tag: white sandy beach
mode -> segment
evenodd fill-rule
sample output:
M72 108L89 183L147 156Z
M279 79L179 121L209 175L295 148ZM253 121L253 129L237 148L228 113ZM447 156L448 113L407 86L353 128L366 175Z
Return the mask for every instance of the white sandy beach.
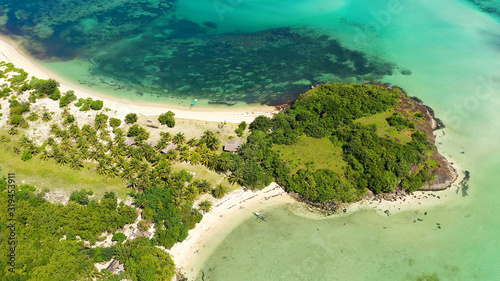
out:
M422 210L430 207L461 202L455 199L462 197L457 190L457 182L451 187L442 191L418 191L397 200L364 199L346 206L346 213L340 211L336 214L327 216L323 213L311 208L307 204L299 202L274 183L262 190L256 192L239 190L235 191L214 203L213 210L205 215L201 222L197 224L195 228L189 231L189 236L184 242L175 244L169 252L172 256L177 267L189 280L193 280L208 258L231 231L244 221L252 217L254 211L262 211L275 206L288 204L291 211L298 215L313 219L329 219L339 216L348 215L361 210L374 210L382 216L391 215L401 211L414 210Z
M190 119L208 121L236 123L253 121L259 115L271 116L275 111L274 107L258 105L240 108L234 108L228 107L224 109L219 108L215 109L199 108L194 108L190 110L184 110L176 106L158 103L149 103L133 101L107 96L84 89L80 86L65 80L53 73L41 67L28 59L28 56L23 54L11 44L9 40L0 36L0 61L11 62L18 68L22 68L32 76L39 78L46 79L52 78L60 82L60 88L61 92L65 92L69 90L73 90L78 98L90 98L103 100L104 106L117 111L118 118L122 118L129 113L136 113L144 115L159 115L169 110L175 113L176 118Z
M214 202L212 211L204 215L202 221L197 224L195 228L190 230L188 238L181 243L175 244L169 252L172 256L178 269L185 273L189 280L194 279L206 260L229 233L243 221L253 216L253 212L261 212L268 208L278 205L297 203L295 199L274 183L269 186L259 191L245 191L240 189L233 192L221 199Z

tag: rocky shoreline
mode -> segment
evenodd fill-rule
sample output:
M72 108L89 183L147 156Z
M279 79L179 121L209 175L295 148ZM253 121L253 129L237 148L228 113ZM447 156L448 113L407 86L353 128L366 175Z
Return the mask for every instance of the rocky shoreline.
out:
M415 122L419 130L427 132L428 140L435 145L436 137L433 132L446 127L441 120L435 117L434 112L429 106L424 105L420 99L413 97L409 97L403 89L398 87L403 93L401 100L401 106L395 109L398 113L405 111L411 113L422 112L424 116L423 120L410 119ZM438 168L431 171L435 176L434 180L417 191L440 191L445 190L450 187L458 178L457 170L453 167L451 162L435 149L432 159L438 162ZM289 192L289 194L299 201L305 203L315 211L326 215L330 215L334 213L345 212L347 207L353 203L341 203L332 201L321 203L313 202L297 193ZM365 200L384 201L392 201L405 200L406 197L413 194L405 191L398 185L393 192L378 194L374 194L368 190L366 194L356 202ZM391 90L397 87L388 87Z
M421 191L437 191L446 189L452 185L458 178L458 173L447 158L440 153L436 149L436 153L434 155L435 159L439 164L439 169L432 171L436 176L432 182L419 189ZM422 101L414 97L407 97L413 104L413 109L423 112L426 121L425 124L419 124L427 133L428 138L435 146L435 138L434 131L445 127L442 121L434 116L434 111L428 106L424 105Z

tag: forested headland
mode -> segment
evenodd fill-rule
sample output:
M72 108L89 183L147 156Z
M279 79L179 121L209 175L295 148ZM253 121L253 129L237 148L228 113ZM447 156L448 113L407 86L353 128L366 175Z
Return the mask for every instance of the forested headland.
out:
M314 203L326 203L324 207L333 208L341 203L357 201L368 192L376 194L387 193L395 191L413 192L424 187L431 188L445 188L457 177L445 158L439 154L434 144L433 120L426 108L409 97L399 88L391 88L375 85L345 84L326 84L311 90L301 96L286 112L282 112L271 118L260 116L249 127L251 131L246 143L238 152L240 156L233 164L230 169L233 174L240 175L240 184L250 188L261 188L273 180L306 201Z
M12 273L7 265L11 218L6 214L0 216L1 274L10 280L71 280L93 278L104 280L150 280L167 279L174 275L174 265L169 255L158 247L169 248L187 238L189 229L193 228L211 208L213 200L223 197L232 189L260 190L274 181L302 200L332 210L342 203L353 202L370 193L412 192L419 189L446 188L456 175L447 160L439 154L434 144L434 122L427 109L406 95L401 89L372 85L346 84L325 84L304 93L287 109L269 118L262 116L256 118L251 124L240 123L233 132L220 134L226 128L224 123L189 137L184 132L170 133L178 123L170 110L149 123L140 123L137 113L130 112L121 120L99 100L78 99L72 91L61 93L57 81L34 78L11 64L0 63L0 77L5 83L0 88L0 119L5 125L0 131L1 176L16 171L49 182L48 188L27 184L15 185L15 195L9 193L6 177L0 179L1 206L8 206L10 200L16 201L16 269ZM154 236L131 239L124 234L124 227L136 221L140 213L142 220L137 223L144 230L154 229ZM65 203L52 202L47 194L55 188L69 188L73 191ZM124 264L124 271L117 275L105 269L98 271L94 264L113 260ZM244 142L234 153L223 150L223 142L239 138ZM105 235L114 237L111 247L96 247L96 242L106 239ZM32 132L44 127L48 129L43 137L33 137ZM179 166L198 171L201 176L194 177L192 173ZM211 200L197 201L205 193ZM85 118L77 118L79 112L85 112ZM58 178L63 178L65 183L63 187ZM44 105L53 105L50 110Z

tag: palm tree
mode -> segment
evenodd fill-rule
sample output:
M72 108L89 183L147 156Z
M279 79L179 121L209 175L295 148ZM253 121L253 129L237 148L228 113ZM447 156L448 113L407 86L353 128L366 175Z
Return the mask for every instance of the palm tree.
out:
M187 143L190 147L194 147L198 142L195 138L192 138L188 140Z
M77 170L79 170L83 167L83 163L82 162L77 155L73 155L70 159L70 168Z
M20 139L21 145L24 146L28 144L30 144L33 142L25 135L23 135Z
M119 128L115 130L114 135L115 133L114 141L116 145L120 144L121 143L125 140L123 131Z
M53 145L55 144L55 139L53 137L49 137L47 140L47 144L52 146Z
M137 171L140 167L140 161L134 158L135 159L131 159L129 167L134 171Z
M120 173L120 172L118 168L119 167L113 166L109 169L109 170L108 176L110 177L114 177L119 175Z
M213 154L212 154L208 156L208 164L206 164L207 168L208 168L213 171L217 170L218 166L218 159L217 155Z
M207 143L210 138L214 137L214 133L212 131L206 130L203 134L201 138L200 137L200 141L201 141L205 143Z
M104 276L105 277L108 277L112 275L113 274L109 272L111 271L105 271L101 272L96 269L98 268L93 268L91 274L90 272L90 276L91 280L102 280Z
M58 152L54 157L57 163L62 164L68 164L70 160L68 156L64 153L62 152Z
M28 118L27 119L31 121L37 121L39 117L38 113L36 112L31 112Z
M42 121L45 122L49 122L52 118L50 113L48 112L44 112L42 115Z
M71 109L67 108L64 108L61 114L63 117L64 117L70 114L69 110Z
M126 167L122 170L121 177L122 178L126 180L131 180L133 178L134 174L131 168L130 167Z
M125 152L126 156L130 157L131 158L138 159L140 158L138 154L138 152L136 148L131 146L132 147L126 147L125 150L126 150Z
M181 188L178 188L173 190L172 194L174 201L175 205L178 206L179 206L182 201L183 197L183 192Z
M150 169L151 168L149 163L145 161L144 161L142 162L141 163L139 169L144 172L147 173Z
M190 156L190 155L189 151L181 151L179 159L182 162L187 162L189 160Z
M219 148L220 142L219 140L212 131L207 130L207 131L204 132L200 140L200 142L205 143L207 147L211 150L216 150Z
M43 150L40 156L40 159L44 161L47 161L50 157L51 159L51 154L46 150Z
M72 147L72 146L69 140L63 140L60 145L60 150L64 152L65 152L69 151Z
M216 198L220 198L224 197L224 196L228 191L228 189L221 184L220 184L212 191L212 195Z
M93 161L97 161L99 158L100 153L99 152L95 150L91 150L89 153L90 155L90 159Z
M86 137L88 141L91 146L95 147L99 145L101 145L101 143L97 137L96 135L92 134L87 136Z
M76 139L77 138L79 138L80 133L80 129L77 124L72 124L69 129L69 132L72 137Z
M91 132L95 130L89 125L87 124L82 126L81 130L84 136L88 136L87 137L93 133Z
M243 170L241 169L237 169L231 173L228 177L228 180L233 186L236 182L237 183L243 179Z
M194 201L198 195L198 191L196 187L194 186L188 186L185 190L185 192L184 197L189 201Z
M101 162L99 162L96 168L96 172L99 174L103 175L106 174L106 166Z
M87 149L89 148L89 144L87 140L84 138L79 138L77 142L77 146L76 147L80 149Z
M218 138L214 136L208 140L206 144L209 149L213 151L218 150L220 145L220 142Z
M90 151L86 148L82 148L81 150L80 148L80 157L84 160L90 159L91 155Z
M51 157L55 157L55 155L59 153L60 150L58 145L56 144L55 144L52 146Z
M101 155L100 153L100 161L98 162L101 162L107 166L113 165L112 164L113 159L110 157L102 153Z
M123 157L126 155L125 150L125 146L121 145L117 145L119 146L115 146L110 149L110 154L114 157L120 156Z
M178 151L183 152L189 152L190 149L189 146L185 145L179 145L177 148Z
M229 159L225 157L217 157L216 163L216 167L219 171L224 172L226 172L229 168L230 163L230 159Z
M178 152L176 150L172 149L170 150L166 153L166 156L168 160L174 161L176 160L178 156Z
M163 160L159 162L155 169L157 173L158 177L162 178L163 179L167 179L170 175L172 170L171 165L168 161L165 161Z
M9 135L17 135L18 133L18 129L17 129L13 127L11 127L8 132Z
M100 139L103 140L109 141L111 140L110 135L110 134L109 130L103 129L101 129L100 132Z
M106 151L107 151L111 150L113 146L113 142L110 140L108 140L105 145L105 147Z
M158 155L154 154L148 159L147 160L154 166L156 166L161 159L163 159Z
M183 143L184 143L185 139L185 138L184 134L179 132L180 133L178 133L173 137L172 142L178 145L179 145Z
M68 131L63 129L58 132L60 134L56 135L61 138L63 140L68 140L70 137L70 135Z
M99 143L95 146L95 150L100 154L104 154L106 151L105 147L100 143Z
M51 125L50 129L50 133L51 133L57 136L58 132L60 131L60 127L56 124L55 123Z
M198 206L199 209L203 211L205 214L211 211L212 209L212 202L208 200L203 200L205 201L200 202Z
M189 160L191 164L195 165L199 164L202 160L201 155L195 151L191 154L191 155L189 159Z
M115 162L117 167L121 169L122 169L126 166L124 165L128 165L128 163L125 159L125 158L121 156L117 156L116 158L115 156Z
M164 132L160 133L161 135L161 141L168 142L170 142L172 139L172 137L170 133L168 132Z

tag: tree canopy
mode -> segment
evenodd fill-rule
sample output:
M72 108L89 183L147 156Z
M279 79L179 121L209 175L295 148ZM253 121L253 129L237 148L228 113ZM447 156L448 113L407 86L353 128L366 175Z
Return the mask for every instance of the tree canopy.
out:
M433 178L424 162L426 153L435 147L427 139L426 134L417 130L412 134L410 143L399 143L394 140L381 137L377 134L375 125L364 125L354 120L384 112L393 108L404 94L397 88L390 90L380 86L352 84L325 84L301 95L286 113L280 113L271 118L259 116L249 126L251 132L246 143L239 149L239 159L231 159L228 167L232 174L230 178L242 185L252 189L259 189L269 184L273 179L290 191L295 192L313 202L337 201L342 202L352 202L364 195L367 189L377 193L393 191L399 183L406 191L414 191ZM316 138L329 138L333 144L342 147L342 160L348 164L341 174L328 169L317 170L302 168L292 174L288 163L280 158L273 146L295 144L301 135ZM415 128L414 123L396 114L387 119L388 124L400 128ZM418 171L410 172L412 165L416 166Z

